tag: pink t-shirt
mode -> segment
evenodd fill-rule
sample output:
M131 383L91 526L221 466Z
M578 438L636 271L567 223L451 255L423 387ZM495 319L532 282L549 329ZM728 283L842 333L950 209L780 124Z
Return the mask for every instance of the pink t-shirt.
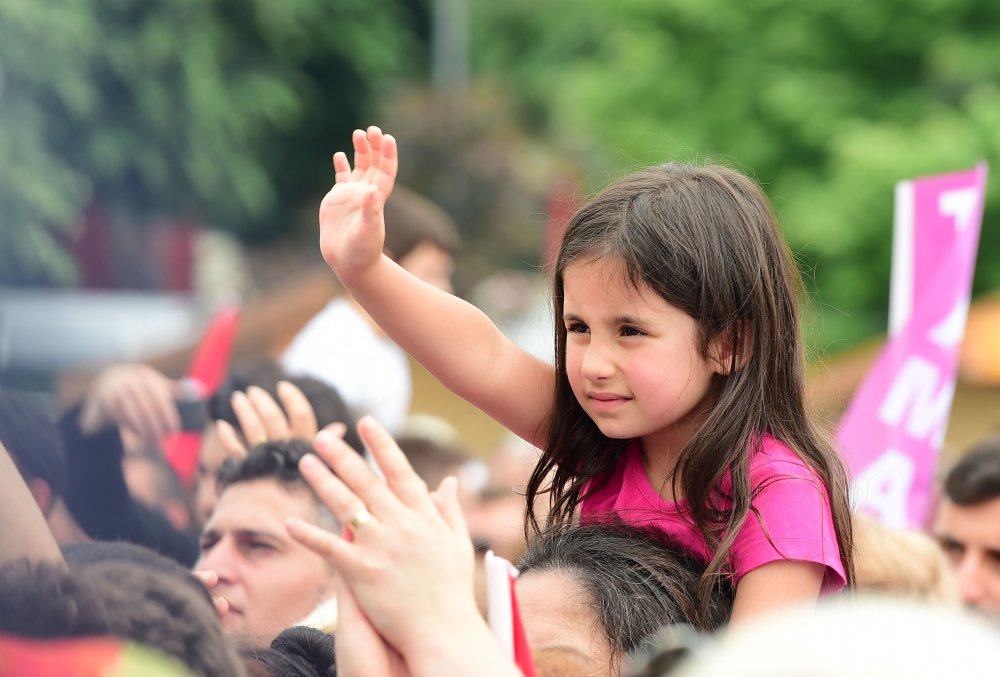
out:
M842 589L846 583L845 569L841 560L827 492L823 484L806 464L787 446L767 435L759 451L750 461L750 482L752 487L763 487L751 503L761 516L759 521L751 510L732 546L730 560L736 583L749 571L773 561L792 560L820 563L827 567L822 589L825 594ZM593 521L612 515L631 525L657 528L673 539L678 545L706 563L710 560L710 551L702 535L687 518L688 507L684 498L674 503L663 499L649 481L644 470L639 442L635 440L628 447L605 485L581 502L581 522ZM726 472L720 488L725 495L731 492L731 477ZM760 519L767 526L767 536L762 528Z

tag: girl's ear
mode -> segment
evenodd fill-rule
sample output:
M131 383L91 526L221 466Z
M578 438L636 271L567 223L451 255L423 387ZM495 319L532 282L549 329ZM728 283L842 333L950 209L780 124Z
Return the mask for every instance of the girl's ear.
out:
M752 338L743 321L737 321L732 327L721 332L709 345L708 356L716 373L726 376L744 367L749 358Z

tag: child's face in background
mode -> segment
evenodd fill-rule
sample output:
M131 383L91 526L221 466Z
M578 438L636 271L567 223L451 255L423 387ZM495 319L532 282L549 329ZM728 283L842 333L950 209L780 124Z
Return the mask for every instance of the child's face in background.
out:
M613 258L572 262L563 272L564 296L564 323L567 332L566 351L566 370L572 390L584 409L605 435L617 439L644 438L643 449L675 454L687 442L715 397L711 388L713 375L719 372L718 364L702 356L698 348L699 334L696 321L645 286L636 289L628 283L622 264Z

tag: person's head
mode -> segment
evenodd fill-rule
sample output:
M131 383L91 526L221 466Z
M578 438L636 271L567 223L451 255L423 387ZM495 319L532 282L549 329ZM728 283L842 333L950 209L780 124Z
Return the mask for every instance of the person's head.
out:
M866 514L856 514L855 519L855 567L856 573L855 590L860 593L882 594L953 605L958 599L958 590L955 578L944 555L933 538L923 532L895 529L885 526Z
M7 450L43 514L47 516L55 503L65 490L67 479L66 459L62 440L55 422L45 405L36 396L0 389L0 442Z
M392 198L385 204L385 233L384 252L413 275L445 291L451 292L454 267L454 259L459 242L457 230L453 222L443 210L429 200L404 187L398 185L394 188Z
M674 493L689 500L693 518L715 553L702 587L724 567L731 544L749 511L748 459L768 433L793 449L817 472L829 491L845 566L850 569L850 525L846 473L832 445L811 422L804 404L804 352L796 310L801 281L765 195L751 179L729 168L671 163L647 168L612 184L582 207L568 223L553 270L557 377L545 455L528 484L529 505L553 472L551 521L569 520L587 480L608 473L629 440L641 437L645 453L677 456ZM733 479L733 509L720 514L712 509L714 483L728 471Z
M316 605L332 596L334 571L325 559L290 537L285 528L285 519L293 517L334 530L339 528L336 519L318 500L299 472L298 461L313 450L308 443L298 440L266 442L253 448L244 460L227 462L219 472L220 492L218 503L204 527L201 539L202 554L195 566L195 570L209 570L218 573L219 581L213 592L226 598L231 610L223 616L223 627L231 636L247 644L266 645L282 630L308 615Z
M205 428L199 459L194 505L196 516L201 523L208 519L218 498L217 473L226 458L226 453L217 436L214 422L226 420L239 434L241 427L232 405L231 399L234 392L244 392L251 386L259 387L268 393L283 411L283 405L277 393L279 381L287 381L302 391L313 410L319 429L337 421L346 424L344 439L353 449L362 450L363 444L357 435L354 415L335 389L326 383L310 377L289 375L272 359L238 365L234 368L225 383L207 402L209 425ZM256 441L249 441L248 446Z
M20 562L0 568L0 633L42 639L112 636L128 639L157 649L180 660L194 673L200 675L242 675L238 658L226 640L211 604L173 574L128 562L107 561L70 570L52 564Z
M939 542L953 565L962 599L967 604L996 617L1000 617L1000 436L994 436L980 443L967 452L952 468L945 479L942 499L938 512L934 531Z
M282 631L271 643L270 648L245 651L245 656L259 666L265 674L276 677L335 677L336 668L333 636L317 629L299 626L293 626Z
M623 657L642 646L660 627L681 624L699 625L706 632L719 628L728 620L733 600L732 587L722 583L713 590L709 615L698 615L695 586L705 566L663 540L663 535L620 524L596 523L553 527L534 538L518 565L517 594L529 644L537 657L553 651L573 654L596 674L618 673Z

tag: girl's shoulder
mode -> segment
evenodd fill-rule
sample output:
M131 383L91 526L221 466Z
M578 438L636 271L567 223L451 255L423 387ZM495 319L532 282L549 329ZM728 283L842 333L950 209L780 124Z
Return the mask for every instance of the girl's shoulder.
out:
M749 472L752 480L778 475L815 480L816 474L794 449L767 433L763 439L759 448L751 457L749 461Z

